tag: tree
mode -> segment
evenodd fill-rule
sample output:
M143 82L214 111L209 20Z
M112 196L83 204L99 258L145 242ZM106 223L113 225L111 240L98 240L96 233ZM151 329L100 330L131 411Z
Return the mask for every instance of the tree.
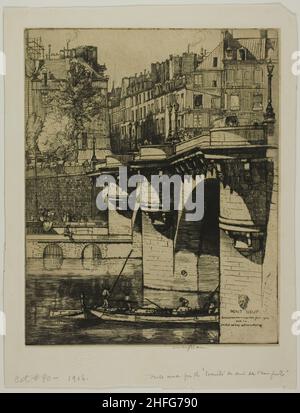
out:
M75 151L74 143L71 138L70 133L71 126L70 125L70 121L67 116L58 111L53 109L47 115L44 122L43 128L38 138L37 146L40 154L45 156L49 160L55 160L53 161L62 160L64 161L69 160L73 160Z
M28 116L26 124L26 154L27 158L35 158L36 156L37 147L38 143L38 139L42 131L43 127L43 122L41 118L35 113L32 113L32 114Z
M103 97L98 89L94 87L93 82L95 78L95 72L78 61L71 61L67 79L61 82L60 81L59 90L54 93L49 103L53 112L58 112L67 117L70 137L76 150L76 156L78 156L78 145L79 137L96 115L100 114L100 109L103 105Z

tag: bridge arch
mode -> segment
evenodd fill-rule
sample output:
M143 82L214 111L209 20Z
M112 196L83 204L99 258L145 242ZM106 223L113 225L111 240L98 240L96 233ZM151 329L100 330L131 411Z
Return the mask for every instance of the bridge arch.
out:
M51 243L47 245L46 246L43 251L43 261L45 269L50 270L58 269L61 268L63 261L63 251L61 247L56 243Z
M99 262L102 258L101 250L100 249L98 245L94 244L87 244L83 249L81 253L81 258L83 267L86 269L94 269L99 263Z

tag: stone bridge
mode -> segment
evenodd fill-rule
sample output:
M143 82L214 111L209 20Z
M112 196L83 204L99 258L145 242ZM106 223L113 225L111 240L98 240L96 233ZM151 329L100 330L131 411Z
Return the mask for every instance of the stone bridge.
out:
M121 269L125 258L133 248L133 253L125 272L129 274L136 273L143 277L145 297L164 307L176 307L181 296L188 297L192 306L203 306L212 295L217 294L220 311L220 341L225 343L234 342L264 342L266 330L269 339L270 331L274 331L272 342L277 342L277 179L277 134L272 125L266 124L262 126L248 126L212 129L207 136L201 136L185 142L155 146L143 146L131 158L126 165L130 174L140 173L146 176L153 174L205 175L204 200L205 211L204 218L199 222L189 222L185 220L185 210L167 213L158 210L154 212L144 210L136 215L140 218L140 226L132 225L132 215L118 211L109 211L107 234L89 236L82 234L70 239L62 235L27 235L26 255L30 263L34 258L45 259L49 253L69 259L80 259L83 263L82 267L76 266L74 271L81 274L114 274ZM92 179L95 204L95 184L97 176L104 173L118 174L118 168L125 165L118 158L108 157L106 163L96 165L95 170L87 174ZM74 273L68 268L42 268L45 274ZM84 259L96 259L97 268L85 268ZM35 269L29 265L29 273Z
M171 214L170 220L166 218L167 213L142 211L142 255L144 284L147 289L146 297L161 305L175 307L181 295L188 296L192 305L203 305L203 301L216 290L219 297L221 342L260 342L265 340L264 331L274 331L273 343L277 341L277 185L277 147L275 143L273 123L259 126L247 126L212 129L208 135L174 145L150 146L142 146L127 165L130 173L139 173L148 176L152 174L204 174L206 178L205 183L205 217L200 223L188 223L184 218L184 211L180 214ZM118 173L118 159L108 159L106 164L100 166L91 176L95 177L102 173ZM114 216L116 226L119 218Z

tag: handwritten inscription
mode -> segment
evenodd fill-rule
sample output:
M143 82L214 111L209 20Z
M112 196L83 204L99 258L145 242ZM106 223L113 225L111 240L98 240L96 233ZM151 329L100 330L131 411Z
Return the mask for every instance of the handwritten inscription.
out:
M149 374L148 376L151 380L158 381L162 381L176 379L184 379L184 381L188 381L195 380L202 378L207 378L212 377L216 378L231 377L265 377L271 380L278 378L286 377L289 373L288 369L282 369L269 371L259 370L245 370L241 371L237 370L210 370L204 368L190 372L187 372L170 375L168 374Z
M83 384L88 382L88 377L83 374L76 374L63 377L52 375L45 373L40 374L36 373L32 374L19 375L15 376L15 383L18 384L30 385L39 384L49 384L62 383L60 382L71 384Z

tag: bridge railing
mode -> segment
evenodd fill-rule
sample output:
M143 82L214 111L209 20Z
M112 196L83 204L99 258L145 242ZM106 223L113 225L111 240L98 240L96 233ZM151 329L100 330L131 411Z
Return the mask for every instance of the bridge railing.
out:
M175 150L176 154L183 153L196 147L201 148L213 147L240 146L259 145L267 143L266 130L263 126L245 125L247 126L224 127L211 129L208 133L177 144Z
M247 125L245 126L225 127L219 128L215 128L210 130L210 139L209 146L238 146L259 145L263 145L267 143L266 129L262 126Z

